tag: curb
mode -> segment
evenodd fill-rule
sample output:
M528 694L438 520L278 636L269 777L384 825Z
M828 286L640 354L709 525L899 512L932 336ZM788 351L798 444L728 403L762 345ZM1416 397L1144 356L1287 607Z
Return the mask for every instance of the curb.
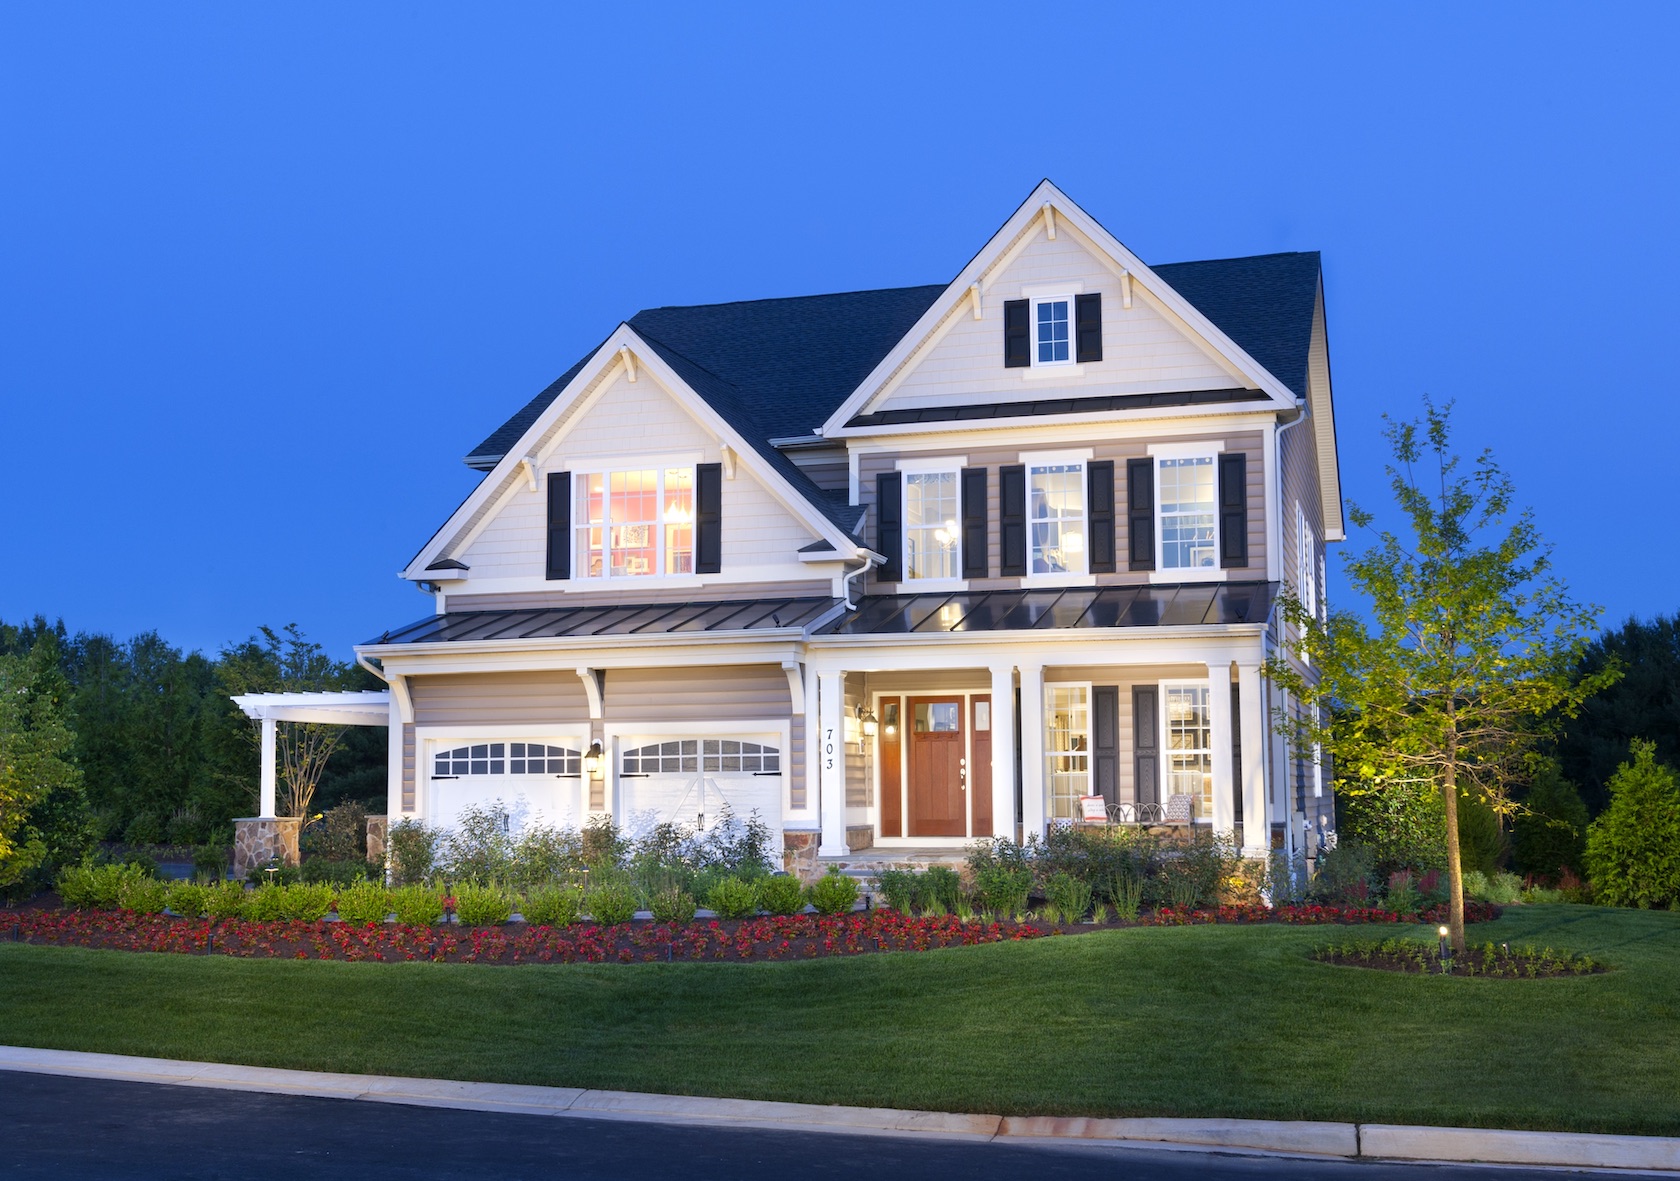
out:
M94 1053L0 1046L0 1070L530 1115L858 1134L910 1135L998 1142L1107 1144L1371 1160L1393 1160L1680 1172L1680 1138L1300 1121L1229 1119L1022 1117L696 1097L572 1088L330 1073Z

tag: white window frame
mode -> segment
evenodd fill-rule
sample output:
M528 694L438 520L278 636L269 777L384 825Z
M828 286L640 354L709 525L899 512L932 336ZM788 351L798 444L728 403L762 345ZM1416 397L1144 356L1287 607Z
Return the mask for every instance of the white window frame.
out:
M1212 823L1213 802L1219 792L1219 784L1212 782L1214 766L1213 701L1213 683L1211 678L1177 678L1158 681L1158 746L1162 759L1161 772L1164 786L1169 789L1163 794L1162 805L1174 793L1171 789L1173 749L1170 744L1171 724L1168 701L1170 689L1200 689L1207 693L1208 727L1208 748L1195 748L1197 754L1205 750L1208 760L1208 772L1210 783L1205 797L1196 795L1192 818L1195 823ZM1195 814L1205 807L1207 815Z
M1077 689L1083 691L1086 726L1084 730L1085 746L1083 752L1085 760L1086 794L1094 793L1094 751L1092 746L1094 727L1094 681L1045 681L1043 688L1043 700L1041 706L1043 755L1042 780L1044 813L1047 824L1061 820L1077 822L1079 818L1076 796L1071 817L1056 817L1054 813L1055 801L1052 778L1051 761L1057 754L1051 750L1052 691L1059 689Z
M1152 462L1155 510L1153 515L1156 567L1150 574L1151 583L1171 583L1228 580L1229 572L1218 564L1219 544L1218 464L1224 449L1224 440L1202 440L1193 442L1150 444L1147 450ZM1211 567L1166 567L1165 562L1166 551L1162 489L1162 461L1208 458L1213 463L1214 495L1213 507L1215 564Z
M1079 376L1083 371L1077 360L1077 296L1085 290L1082 282L1046 285L1030 285L1021 287L1021 298L1029 300L1029 352L1030 364L1021 371L1024 378ZM1039 361L1038 308L1042 303L1066 302L1068 306L1068 358L1064 361Z
M571 466L573 511L571 533L573 581L591 585L610 583L625 585L700 585L701 577L693 573L668 573L665 569L667 557L664 520L655 521L655 550L658 569L651 574L613 575L610 541L610 480L613 474L652 470L656 472L656 499L662 516L665 494L665 477L668 469L692 469L690 492L694 504L690 552L695 555L698 545L697 468L705 459L697 452L675 455L632 456L613 460ZM601 574L592 574L587 570L589 550L580 537L589 528L587 480L599 475L608 482L603 494L609 517L603 523L603 564Z
M1088 466L1094 455L1091 447L1060 451L1021 454L1018 459L1025 469L1027 574L1022 578L1022 587L1058 587L1095 585L1095 577L1089 571L1089 528L1090 512L1088 488ZM1081 569L1059 573L1036 573L1032 572L1033 530L1032 490L1034 469L1053 466L1078 466L1082 501L1080 519L1084 544L1080 554Z
M900 459L895 466L903 480L901 494L903 499L900 560L904 583L922 591L967 590L969 585L962 575L962 470L968 466L966 457L941 456L936 458ZM953 479L956 501L956 522L951 549L954 573L948 577L911 577L910 536L912 526L908 520L908 490L910 477L920 475L951 475Z
M1032 298L1030 308L1030 316L1032 343L1032 368L1066 368L1076 364L1077 348L1076 300L1074 294L1058 294ZM1060 360L1041 360L1040 319L1040 307L1054 304L1066 304L1067 356Z

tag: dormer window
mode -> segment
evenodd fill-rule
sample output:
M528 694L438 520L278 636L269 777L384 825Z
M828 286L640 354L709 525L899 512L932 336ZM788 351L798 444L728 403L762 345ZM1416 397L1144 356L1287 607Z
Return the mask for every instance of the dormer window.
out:
M593 473L580 476L580 519L577 531L577 549L581 576L617 578L694 574L695 471L693 467L660 468Z
M1034 300L1035 366L1072 364L1070 317L1071 296Z

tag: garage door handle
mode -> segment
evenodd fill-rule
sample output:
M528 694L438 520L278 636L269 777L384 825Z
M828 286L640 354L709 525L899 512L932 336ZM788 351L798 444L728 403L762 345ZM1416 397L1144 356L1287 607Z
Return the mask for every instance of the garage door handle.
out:
M445 775L441 776L437 775L433 775L431 778L435 781L444 780L454 780L459 778L459 776L451 775Z
M641 778L650 777L650 773L625 773L621 772L618 778Z
M780 771L761 771L753 773L755 777L780 777L781 773Z

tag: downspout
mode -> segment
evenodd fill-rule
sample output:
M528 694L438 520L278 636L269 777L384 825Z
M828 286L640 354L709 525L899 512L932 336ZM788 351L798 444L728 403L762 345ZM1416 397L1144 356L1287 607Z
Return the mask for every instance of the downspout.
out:
M1277 428L1274 434L1274 467L1277 489L1277 516L1274 522L1278 568L1281 575L1284 568L1283 539L1283 521L1286 503L1283 470L1283 434L1310 418L1310 408L1305 399L1297 399L1295 417ZM1283 781L1279 786L1279 798L1285 808L1285 852L1289 865L1293 867L1298 845L1296 814L1305 815L1304 797L1296 790L1295 806L1291 808L1291 766L1299 762L1294 752L1286 748ZM1288 692L1278 689L1278 714L1288 717ZM1276 634L1276 645L1281 648L1283 639L1283 621L1277 618L1274 605L1273 618Z
M845 574L842 581L843 596L847 610L855 609L852 592L852 580L866 574L870 570L879 564L878 557L867 549L864 553L864 564L856 570Z

